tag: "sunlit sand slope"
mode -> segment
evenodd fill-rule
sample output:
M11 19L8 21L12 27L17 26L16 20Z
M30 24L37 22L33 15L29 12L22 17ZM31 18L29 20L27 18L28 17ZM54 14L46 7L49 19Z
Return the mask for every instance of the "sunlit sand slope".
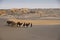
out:
M22 20L12 19L8 19L14 21L17 23L19 20L19 22L23 22L24 24L24 22L28 23L29 22L33 24L34 25L53 25L60 24L60 20Z

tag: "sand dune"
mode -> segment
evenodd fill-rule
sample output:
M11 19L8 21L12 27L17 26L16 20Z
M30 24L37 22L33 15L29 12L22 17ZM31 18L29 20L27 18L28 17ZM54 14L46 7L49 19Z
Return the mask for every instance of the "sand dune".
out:
M60 20L22 20L12 19L8 19L16 22L20 21L18 22L24 22L28 23L29 22L33 24L34 25L53 25L60 24Z

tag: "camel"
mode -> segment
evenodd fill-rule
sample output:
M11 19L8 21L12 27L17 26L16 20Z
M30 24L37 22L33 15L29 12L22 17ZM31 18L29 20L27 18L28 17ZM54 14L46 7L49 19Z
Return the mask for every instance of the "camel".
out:
M29 23L24 23L23 27L24 26L27 27L31 24Z
M17 27L22 27L20 26L25 27L30 27L28 26L32 27L32 23L24 23L26 22L22 23L18 22L16 23L13 21L7 21L7 23L10 27L10 24L12 26L17 25Z
M17 22L17 27L19 27L24 23Z
M7 21L7 24L13 26L16 24L14 21Z
M23 27L25 27L25 23L24 21Z
M26 27L28 27L30 24L31 23L26 23Z

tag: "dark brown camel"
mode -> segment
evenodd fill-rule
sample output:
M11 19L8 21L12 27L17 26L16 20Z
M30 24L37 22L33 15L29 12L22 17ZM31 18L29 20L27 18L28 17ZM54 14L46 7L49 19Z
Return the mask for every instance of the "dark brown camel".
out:
M25 23L25 25L27 28L30 24L31 23Z
M25 23L24 22L23 27L28 27L30 24L30 27L32 27L32 23Z
M12 26L16 24L14 21L7 21L7 24Z
M24 23L17 22L17 27L19 27Z

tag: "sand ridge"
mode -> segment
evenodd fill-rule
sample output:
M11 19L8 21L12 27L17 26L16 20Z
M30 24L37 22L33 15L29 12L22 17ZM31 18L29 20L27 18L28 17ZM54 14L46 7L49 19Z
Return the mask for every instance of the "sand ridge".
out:
M8 19L11 20L17 23L18 22L20 22L25 23L23 22L29 23L29 22L33 24L34 25L53 25L60 24L60 20L23 20L19 19L21 20L15 19Z

